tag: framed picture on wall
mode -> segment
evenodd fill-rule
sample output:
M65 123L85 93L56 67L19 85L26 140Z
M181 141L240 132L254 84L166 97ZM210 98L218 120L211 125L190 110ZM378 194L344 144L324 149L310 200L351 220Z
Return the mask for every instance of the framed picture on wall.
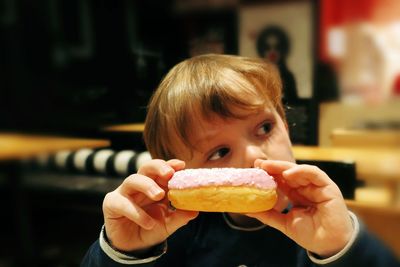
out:
M313 70L315 59L314 50L314 26L313 1L276 1L241 5L239 12L239 55L263 58L276 64L280 72L283 88L283 101L287 109L286 114L292 142L296 144L317 144L318 105L313 96Z
M244 56L259 57L265 58L274 62L279 66L284 84L284 91L286 99L289 103L298 98L308 98L312 97L312 88L313 42L313 26L312 1L286 1L280 2L246 5L241 7L239 13L239 53Z

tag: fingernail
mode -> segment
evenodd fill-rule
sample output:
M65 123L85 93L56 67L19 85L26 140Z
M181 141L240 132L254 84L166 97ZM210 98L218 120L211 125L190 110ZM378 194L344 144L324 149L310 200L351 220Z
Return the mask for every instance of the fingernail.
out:
M153 219L149 219L151 220L147 220L145 223L145 228L149 230L153 229L156 223Z
M170 171L171 173L171 168L167 167L168 166L163 166L161 169L162 176L163 175L167 175Z
M150 193L154 196L156 197L157 196L163 193L163 192L160 188L156 187L152 187L150 190Z

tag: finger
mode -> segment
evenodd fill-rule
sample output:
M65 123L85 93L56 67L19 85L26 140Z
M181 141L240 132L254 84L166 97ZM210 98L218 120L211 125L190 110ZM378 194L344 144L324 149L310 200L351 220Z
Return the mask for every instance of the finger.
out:
M287 170L282 173L282 179L291 189L288 191L286 187L286 192L290 198L298 205L305 206L309 206L326 201L341 196L341 194L337 187L327 175L327 174L315 166L309 165L297 165Z
M274 177L275 182L278 184L278 187L281 192L283 192L283 195L287 195L287 193L291 190L290 186L286 184L286 182L282 177L282 172L296 165L290 162L278 161L270 160L266 160L256 159L254 165L255 167L263 169L267 171L267 173Z
M121 194L125 196L129 196L135 193L140 192L142 193L154 201L158 201L162 199L165 195L165 191L152 179L146 176L138 174L134 174L127 177L118 189Z
M113 192L106 195L105 199L103 203L103 209L105 218L111 220L119 219L123 217L127 218L141 227L145 229L150 230L156 225L156 221L150 216L142 209L134 203L128 198L121 195L117 193Z
M306 207L313 206L315 203L298 191L298 189L292 189L288 191L287 195L289 199L290 199L293 206L294 207Z
M342 198L340 191L336 186L332 185L325 186L323 187L319 187L311 185L306 187L300 188L298 190L299 193L309 200L315 203L322 203L333 199L337 199L338 197Z
M291 162L286 161L272 160L264 160L256 159L254 166L263 169L268 173L271 175L281 174L285 171L296 166L296 164Z
M312 205L313 203L302 194L298 192L299 187L293 187L289 185L285 179L283 179L281 175L276 175L274 178L278 185L278 198L277 205L273 208L277 211L282 211L281 207L286 208L288 205L289 200L293 207L294 206L300 206L302 207Z
M153 159L155 160L148 161L146 162L139 168L138 173L149 177L155 180L161 180L159 181L158 181L161 185L166 186L167 182L171 177L175 171L168 163L163 160L157 159Z
M156 182L162 186L167 192L168 188L168 182L170 178L172 178L173 173L174 173L185 168L185 162L177 159L172 159L166 162L173 170L172 175L166 179L166 177L159 177L155 178Z
M278 198L276 203L273 209L279 212L281 212L286 209L289 205L290 201L288 197L282 190L278 188L277 191Z
M276 204L273 209L280 212L286 208L290 202L289 199L293 201L297 202L296 198L292 199L293 196L292 187L286 183L286 182L282 177L282 172L287 170L297 165L295 163L289 162L273 160L266 160L256 159L254 165L257 168L261 168L267 171L271 175L273 175L274 179L278 186L278 199Z
M172 160L168 160L167 163L169 165L176 171L181 170L185 168L185 162L177 159L170 159Z
M197 211L192 211L177 210L170 212L170 213L168 217L166 217L166 224L168 233L171 234L177 230L178 229L185 225L191 220L192 220L198 216L199 212Z
M298 168L300 166L295 163L286 161L272 160L255 160L255 166L264 169L268 173L274 177L280 191L289 198L293 206L298 206L302 207L309 206L313 204L310 200L296 190L310 182L306 179L298 180L295 174L291 175L290 170ZM278 206L273 209L279 212L282 204L286 201L281 198L280 201L278 197ZM288 177L284 176L289 173Z
M174 210L169 209L167 204L163 203L157 203L157 205L153 205L148 207L146 207L146 211L157 221L164 222L166 233L168 236L187 223L191 220L197 217L199 213L198 211L194 211Z
M266 212L254 213L247 214L245 215L256 219L257 219L263 223L268 225L282 232L283 233L287 233L286 227L287 223L287 215L286 215L274 210L270 210Z
M297 165L292 168L285 170L282 174L282 176L290 186L296 187L301 186L306 186L312 184L318 186L325 186L333 183L326 173L322 171L322 170L315 166L309 165Z

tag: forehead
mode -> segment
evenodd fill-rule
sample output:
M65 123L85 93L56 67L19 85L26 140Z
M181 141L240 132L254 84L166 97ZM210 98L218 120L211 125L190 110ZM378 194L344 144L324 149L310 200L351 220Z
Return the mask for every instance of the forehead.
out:
M236 118L227 118L219 116L216 116L210 119L199 118L196 123L192 123L188 136L188 140L192 146L192 150L200 151L203 146L209 142L226 127L230 125L237 120L243 120L250 115L248 113L246 117Z
M263 101L259 98L255 96L247 96L246 103L235 103L232 101L224 105L219 109L214 110L210 107L201 103L193 104L191 106L190 112L183 112L174 123L175 127L169 129L170 141L168 145L174 157L185 159L190 159L191 155L198 149L198 139L207 140L207 136L212 136L213 132L235 120L243 120L254 114L256 114L268 107L272 107L272 103L269 101ZM189 101L185 103L187 105Z
M231 130L238 130L231 127L241 127L248 123L254 123L264 119L267 115L272 117L279 116L275 110L269 106L263 106L256 110L247 110L242 108L236 108L232 111L238 116L234 117L225 117L215 114L210 117L201 116L194 119L190 125L188 125L187 137L189 145L185 148L192 153L193 151L202 152L202 149L208 145L216 136L220 136L225 134L229 135ZM244 122L242 123L238 123L236 122Z

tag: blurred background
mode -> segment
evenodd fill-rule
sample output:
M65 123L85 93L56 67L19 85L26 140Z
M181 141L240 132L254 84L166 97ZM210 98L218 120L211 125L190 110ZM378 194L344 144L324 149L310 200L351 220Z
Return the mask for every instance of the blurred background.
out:
M0 0L0 181L2 217L1 224L3 230L0 243L0 266L77 266L88 248L98 236L102 223L101 205L103 197L150 157L146 151L141 136L147 101L162 78L170 68L181 60L204 53L221 53L265 58L277 64L281 75L288 121L296 159L300 162L315 164L327 172L340 187L349 206L384 243L400 257L400 243L396 237L400 235L400 2L396 0L361 0L355 1L335 0L189 0L148 1L130 0L117 1L101 0Z

